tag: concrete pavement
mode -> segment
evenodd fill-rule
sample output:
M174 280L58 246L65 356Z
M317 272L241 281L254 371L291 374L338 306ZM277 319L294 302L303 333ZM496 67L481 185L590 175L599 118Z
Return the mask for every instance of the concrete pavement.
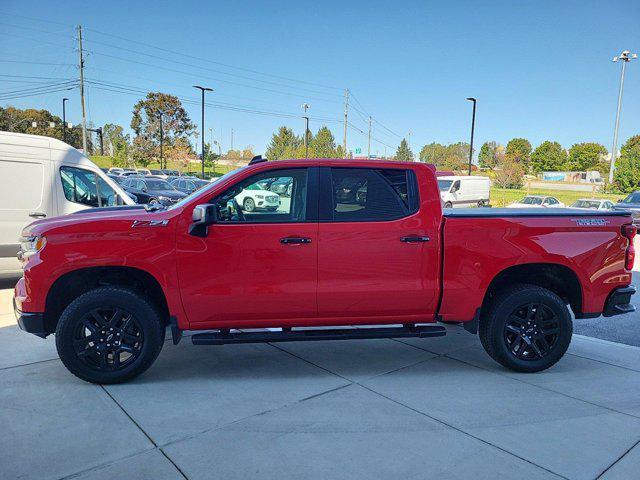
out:
M575 336L568 355L554 368L535 375L515 374L490 361L474 336L454 326L444 338L325 342L205 347L192 346L186 337L178 347L167 343L157 362L148 372L129 384L104 387L84 383L67 372L57 358L52 337L42 340L19 331L14 324L0 329L0 479L82 479L133 478L137 479L356 478L542 478L609 479L634 477L640 461L640 348Z

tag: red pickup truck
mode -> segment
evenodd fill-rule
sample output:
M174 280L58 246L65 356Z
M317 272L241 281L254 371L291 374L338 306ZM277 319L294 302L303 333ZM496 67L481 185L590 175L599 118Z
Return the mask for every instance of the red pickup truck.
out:
M122 382L144 372L160 353L168 326L175 345L186 331L202 331L189 337L197 345L287 341L442 336L447 332L440 323L462 323L469 332L478 333L486 352L500 364L520 372L536 372L555 364L567 350L572 336L572 319L632 312L631 270L634 258L633 239L636 232L630 213L560 209L454 209L443 212L433 167L425 164L382 161L330 160L294 160L271 162L257 160L167 208L161 205L102 208L34 222L24 230L21 251L24 275L15 288L14 304L20 327L43 338L55 332L58 352L65 366L78 377L91 382L108 383Z

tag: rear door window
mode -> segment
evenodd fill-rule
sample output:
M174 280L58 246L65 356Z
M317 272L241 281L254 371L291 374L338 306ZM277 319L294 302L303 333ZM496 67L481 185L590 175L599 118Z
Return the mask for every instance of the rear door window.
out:
M322 196L332 204L327 207L326 204L323 209L327 218L322 219L334 221L387 221L401 218L416 212L418 208L417 190L413 171L402 169L330 168L330 195Z

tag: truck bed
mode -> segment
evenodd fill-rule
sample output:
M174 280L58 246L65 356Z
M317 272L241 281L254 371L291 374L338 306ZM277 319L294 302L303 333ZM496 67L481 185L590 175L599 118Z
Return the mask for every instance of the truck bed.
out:
M628 211L600 210L577 209L571 208L460 208L456 209L446 209L442 211L445 218L474 218L479 217L483 218L500 217L566 217L589 216L609 217L612 216L628 216L632 213Z

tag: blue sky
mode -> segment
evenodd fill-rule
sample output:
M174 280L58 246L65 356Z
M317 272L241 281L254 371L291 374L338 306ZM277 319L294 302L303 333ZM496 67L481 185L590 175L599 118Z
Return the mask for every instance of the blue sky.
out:
M216 89L207 99L226 108L207 107L207 139L209 126L227 150L233 127L235 148L251 145L262 154L274 130L283 123L302 133L302 119L272 115L276 112L302 116L301 103L310 103L311 129L327 124L342 143L343 89L350 88L360 112L350 110L349 149L366 147L366 116L372 115L382 126L374 122L372 152L390 153L411 130L411 146L416 153L424 143L468 141L471 106L465 97L478 97L476 146L489 139L504 143L514 136L527 137L535 146L545 139L556 140L566 147L581 141L598 141L610 149L621 64L611 63L611 58L625 48L640 53L640 1L496 1L492 2L362 1L287 2L122 1L101 2L4 0L0 5L0 73L0 92L33 87L30 82L54 80L17 78L25 76L53 78L77 78L74 24L84 26L87 78L104 84L87 86L88 117L96 126L109 122L129 127L132 107L142 95L121 93L121 85L140 90L158 90L197 100L199 95L191 86L198 83ZM620 135L623 140L640 132L640 59L628 65ZM69 96L67 121L81 121L78 90L3 101L20 107L46 108L61 116L61 97ZM187 104L187 110L200 128L200 106ZM267 115L237 111L237 107L259 110ZM117 84L119 92L107 91L105 83ZM54 63L59 65L15 63L6 61ZM132 41L164 48L159 50Z

